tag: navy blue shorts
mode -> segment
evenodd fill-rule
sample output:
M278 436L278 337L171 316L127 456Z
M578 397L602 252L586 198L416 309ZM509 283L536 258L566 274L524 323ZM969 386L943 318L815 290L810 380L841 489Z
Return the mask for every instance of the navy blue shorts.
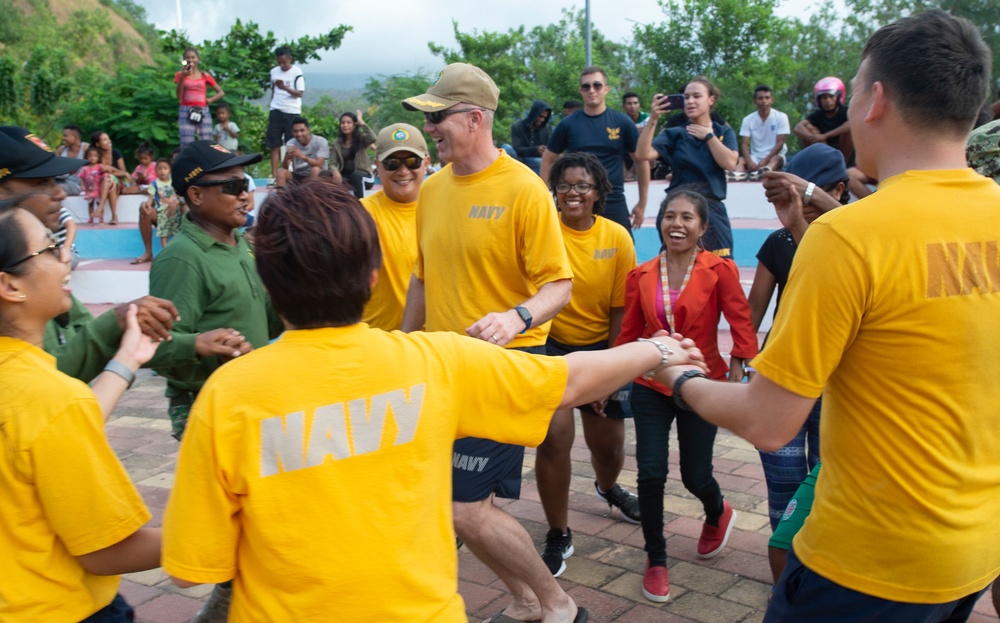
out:
M628 419L632 417L630 406L630 397L633 383L629 382L612 395L605 406L604 410L607 417L613 419ZM549 337L546 343L546 354L550 356L562 356L574 352L589 352L606 350L609 343L605 340L593 344L579 346L567 345ZM581 412L600 417L588 403L577 407Z
M134 611L119 593L115 597L109 605L96 612L82 621L80 623L130 623L134 621Z
M919 604L899 602L879 598L846 588L823 577L804 566L795 555L794 548L788 550L787 564L773 592L763 623L840 623L847 621L854 623L962 623L967 620L979 598L986 589L954 601L941 604Z
M467 437L455 441L453 452L453 501L467 503L482 501L495 493L497 497L513 499L519 499L524 452L524 446L506 444L486 439ZM510 349L540 355L545 355L545 346L536 346Z

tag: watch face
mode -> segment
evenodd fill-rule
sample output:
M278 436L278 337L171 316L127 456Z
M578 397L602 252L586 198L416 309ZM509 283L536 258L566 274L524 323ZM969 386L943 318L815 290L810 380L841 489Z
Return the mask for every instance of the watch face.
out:
M532 317L530 313L526 308L519 306L514 309L525 323L526 329L531 327Z

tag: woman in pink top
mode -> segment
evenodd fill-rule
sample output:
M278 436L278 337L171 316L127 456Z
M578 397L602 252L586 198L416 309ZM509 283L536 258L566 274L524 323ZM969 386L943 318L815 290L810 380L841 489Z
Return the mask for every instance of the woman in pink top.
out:
M175 73L176 93L180 102L179 115L180 144L182 147L197 139L212 139L212 120L208 106L224 97L224 92L212 76L199 70L199 56L194 48L189 47L184 51L182 71ZM207 93L209 86L215 93L209 98Z

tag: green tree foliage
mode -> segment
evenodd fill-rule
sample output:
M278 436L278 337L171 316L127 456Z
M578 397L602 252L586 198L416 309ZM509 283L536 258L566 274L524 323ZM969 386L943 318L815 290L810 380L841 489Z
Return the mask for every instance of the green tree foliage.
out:
M511 124L526 113L534 99L543 99L556 109L567 99L579 99L579 74L585 62L584 14L581 10L564 9L560 23L534 27L529 31L522 27L505 32L480 32L462 33L457 23L453 23L458 49L449 49L429 42L431 53L441 56L446 63L466 62L480 67L492 77L500 91L500 99L494 126L494 136L497 142L509 141ZM628 46L607 40L597 29L592 29L592 63L605 68L613 85L628 87L633 79L628 60Z
M634 33L639 58L638 81L646 102L653 93L680 93L691 78L700 75L707 76L723 93L715 108L732 124L737 124L752 107L753 88L761 81L776 83L780 76L773 72L772 43L794 34L789 22L774 15L778 0L659 0L665 19L662 23L636 26ZM777 82L779 89L785 85Z
M373 128L380 129L395 123L407 123L421 130L425 119L421 113L404 109L400 102L407 97L424 93L431 83L432 76L421 73L413 75L380 76L369 79L366 85L364 96L369 105L365 112L366 122ZM432 159L436 159L436 147L432 141L428 144Z

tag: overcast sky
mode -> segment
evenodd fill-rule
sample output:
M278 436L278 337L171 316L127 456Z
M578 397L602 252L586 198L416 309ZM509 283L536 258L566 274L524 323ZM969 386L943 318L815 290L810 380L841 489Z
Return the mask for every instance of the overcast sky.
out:
M183 26L193 42L217 38L226 33L237 17L258 23L264 31L272 30L279 40L319 34L341 24L352 25L354 30L347 34L341 47L307 66L313 71L354 74L361 73L396 74L422 70L431 74L442 68L442 60L428 52L427 41L451 48L458 47L453 35L452 19L456 20L462 31L504 31L523 24L528 28L559 22L562 7L583 6L583 0L501 0L488 3L471 0L375 0L370 2L291 0L139 0L155 27L166 30L178 27L177 2L181 7ZM656 0L591 0L591 10L594 26L611 40L622 41L628 38L635 23L656 23L664 20ZM814 12L819 0L783 0L778 15L804 17Z

